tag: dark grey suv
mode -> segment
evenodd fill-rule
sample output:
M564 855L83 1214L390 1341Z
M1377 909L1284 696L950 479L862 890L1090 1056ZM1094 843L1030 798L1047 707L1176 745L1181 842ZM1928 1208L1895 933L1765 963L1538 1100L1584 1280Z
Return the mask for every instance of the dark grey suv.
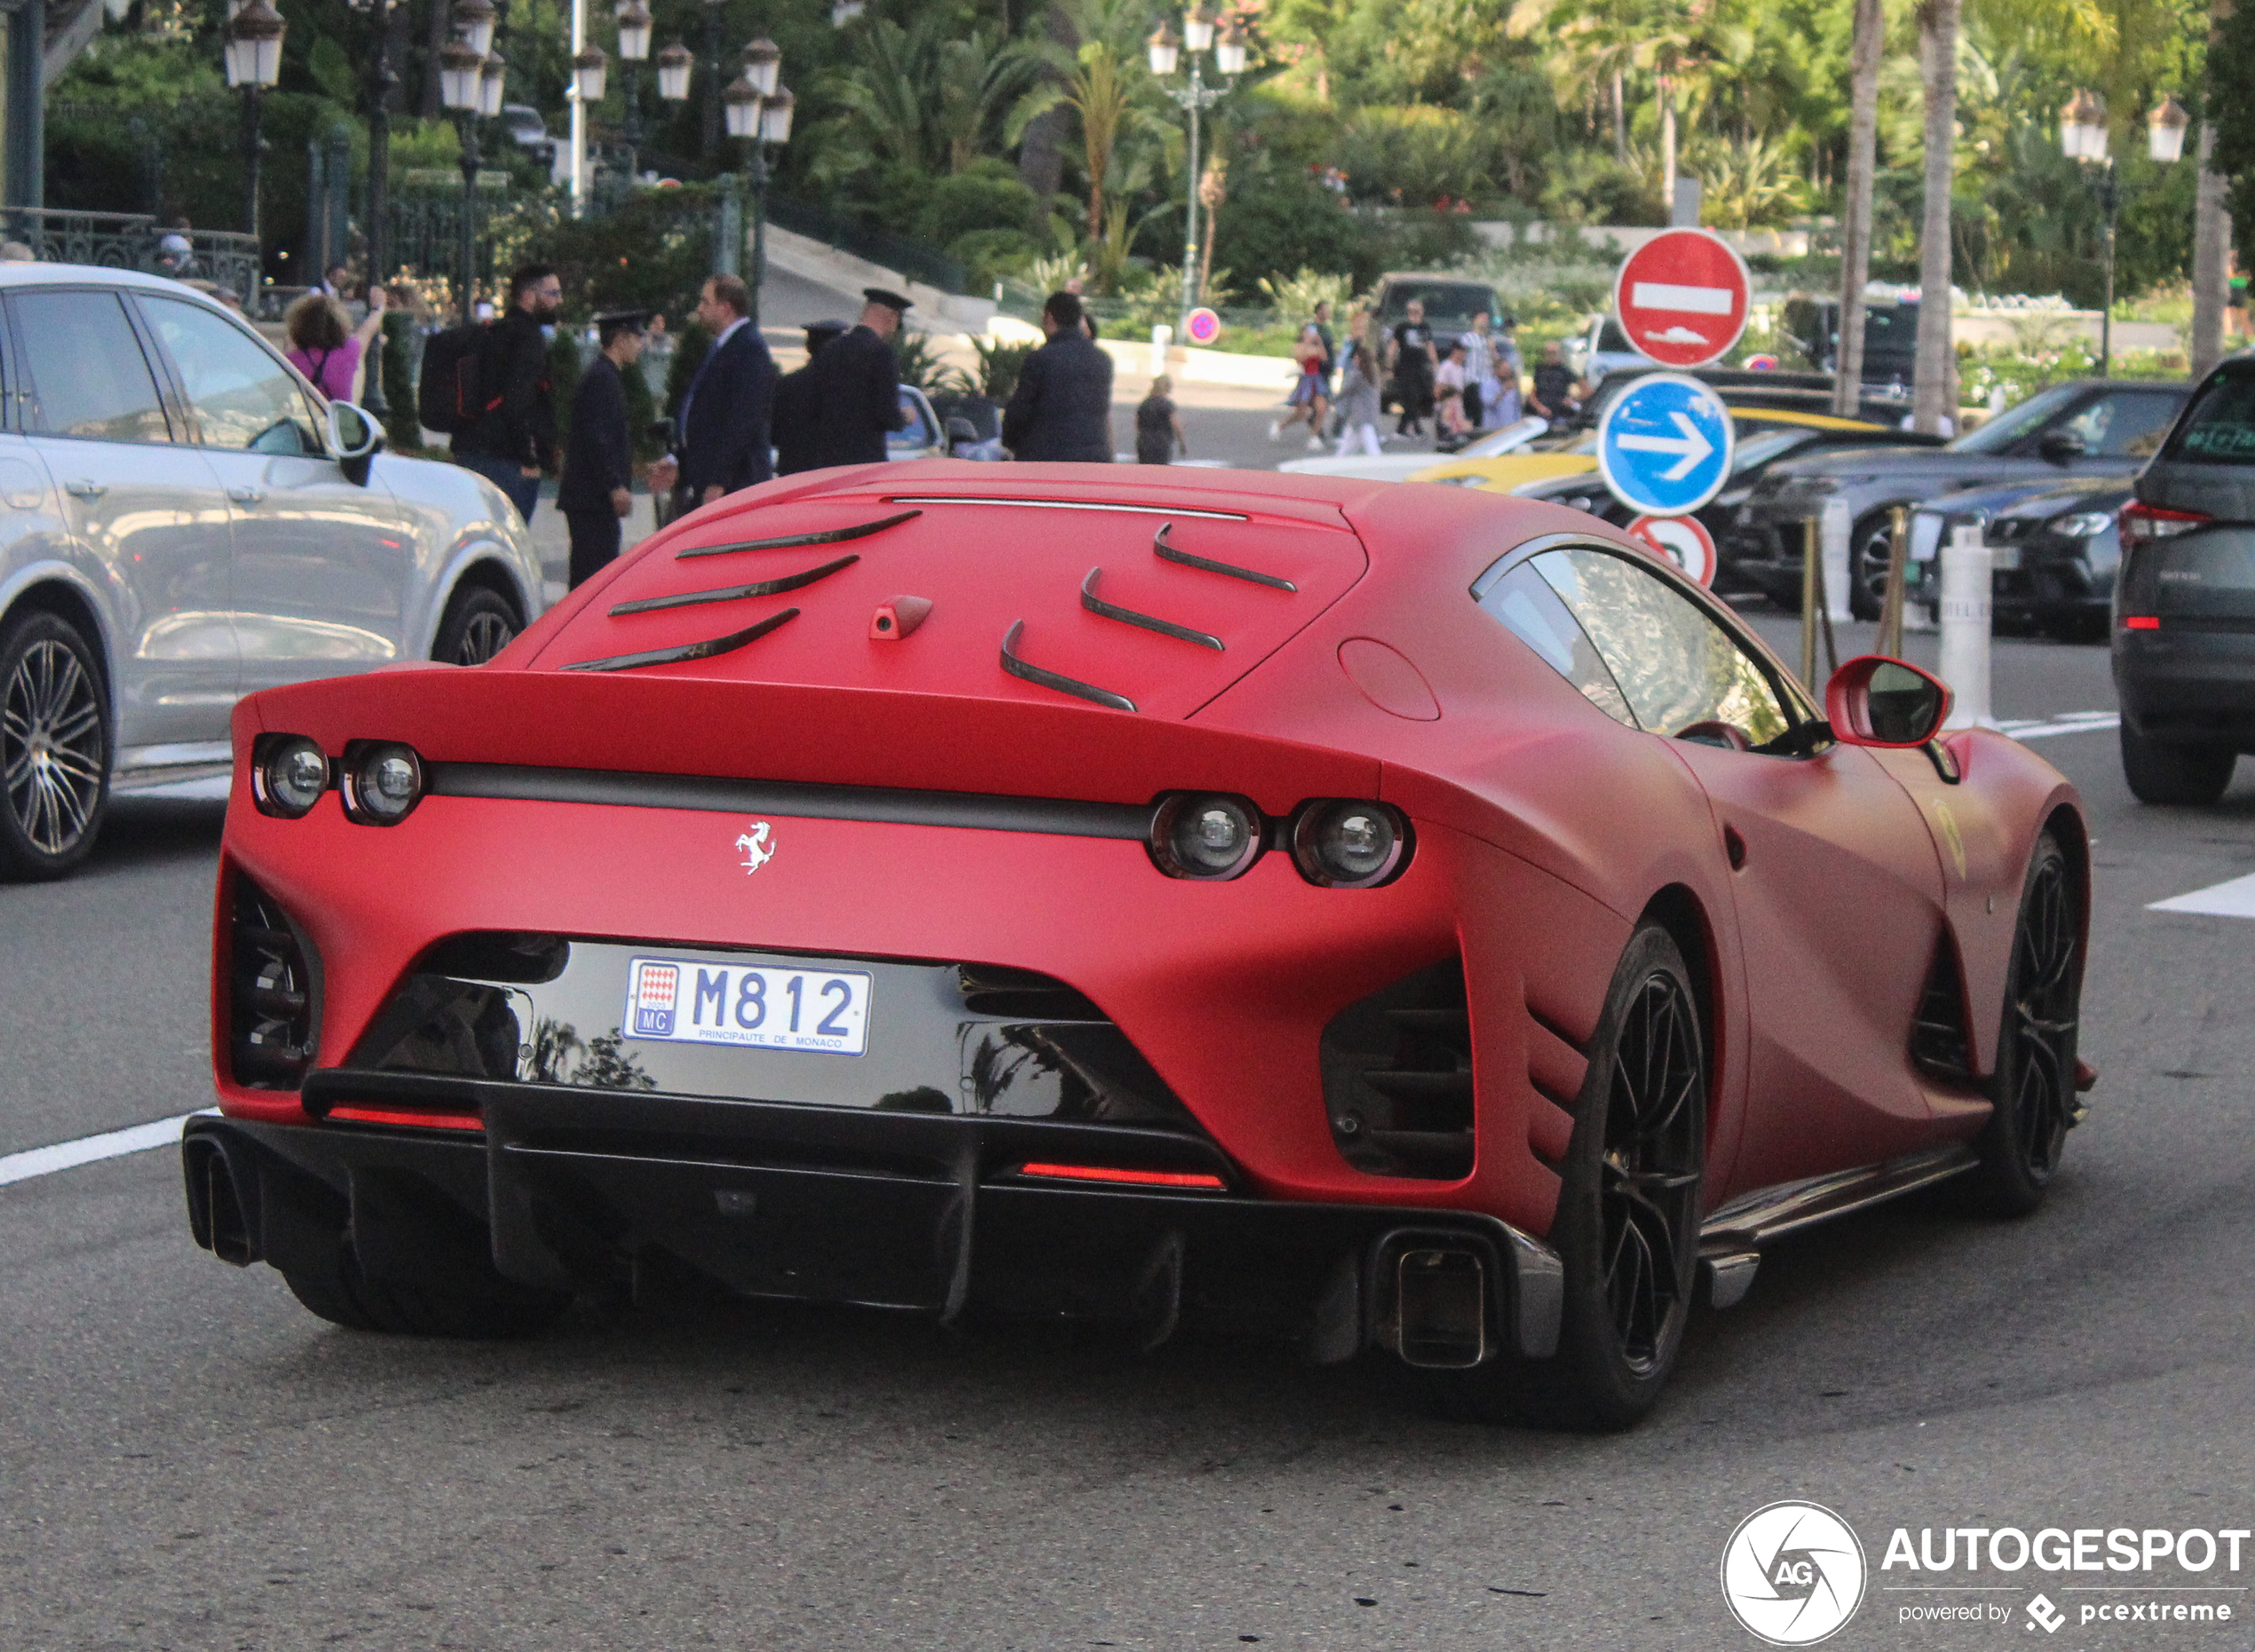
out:
M2229 783L2238 754L2255 750L2255 355L2225 361L2204 380L2134 486L2135 499L2120 513L2124 562L2116 589L2112 664L2123 715L2120 737L2125 777L2133 794L2148 803L2206 803L2217 801Z

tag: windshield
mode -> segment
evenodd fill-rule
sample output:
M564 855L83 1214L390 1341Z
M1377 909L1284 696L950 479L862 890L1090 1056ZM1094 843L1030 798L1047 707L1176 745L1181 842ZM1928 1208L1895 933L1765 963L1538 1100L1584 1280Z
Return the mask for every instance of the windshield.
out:
M1987 454L1998 453L2049 421L2083 392L2078 385L2064 384L2051 386L1986 423L1982 427L1948 444L1950 451Z
M1465 282L1429 281L1399 281L1387 288L1381 320L1389 324L1405 316L1407 305L1412 299L1423 303L1426 322L1439 331L1453 331L1468 328L1476 314L1486 312L1494 320L1502 309L1491 287Z
M1755 434L1742 438L1737 446L1733 460L1733 475L1768 462L1808 440L1808 431L1766 430Z

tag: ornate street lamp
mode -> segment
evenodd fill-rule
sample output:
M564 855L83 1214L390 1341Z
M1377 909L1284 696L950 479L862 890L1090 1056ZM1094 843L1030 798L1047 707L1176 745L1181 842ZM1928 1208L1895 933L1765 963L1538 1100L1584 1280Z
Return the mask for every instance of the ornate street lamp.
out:
M708 67L702 115L701 155L708 161L717 154L722 129L721 98L726 76L721 52L721 30L725 0L701 0L705 15L704 60Z
M657 75L660 99L670 102L684 102L690 94L695 60L694 54L677 40L657 53Z
M486 56L461 36L439 50L441 100L445 107L455 114L460 139L460 167L463 182L458 241L459 297L462 320L467 324L473 317L473 300L477 181L481 161L478 140L478 122L482 103Z
M506 62L497 51L487 57L479 71L478 113L482 118L498 118L503 106Z
M1227 88L1207 85L1202 75L1202 58L1210 49L1226 83L1245 69L1248 46L1241 20L1233 17L1217 44L1215 15L1202 3L1184 14L1181 41L1178 44L1170 22L1164 22L1147 42L1148 62L1153 75L1164 81L1174 74L1185 51L1189 59L1189 84L1164 89L1186 112L1190 122L1185 206L1186 225L1180 307L1185 319L1195 302L1199 249L1199 202L1200 117L1220 99Z
M267 0L250 0L234 12L226 29L224 58L227 83L244 91L243 152L245 163L248 228L255 242L260 235L260 174L265 142L261 130L263 93L278 83L286 21Z
M834 0L830 12L834 28L843 28L859 19L866 10L866 0Z
M722 95L728 136L748 146L748 173L753 196L753 245L748 286L752 299L751 323L758 325L758 301L764 272L764 233L767 193L771 176L769 146L787 145L791 134L795 99L787 88L779 85L780 51L764 36L744 50L742 72Z
M2103 219L2103 304L2101 324L2100 376L2110 376L2112 310L2114 306L2118 199L2117 167L2109 150L2107 113L2102 99L2080 88L2060 113L2061 152L2097 173ZM2148 117L2149 157L2164 165L2180 159L2188 116L2172 94Z
M607 55L590 43L574 56L573 72L574 88L578 99L583 104L599 103L605 95L607 79Z
M652 15L639 0L625 0L617 12L619 54L622 64L622 83L625 106L624 138L629 153L628 176L631 179L639 174L638 152L643 135L639 113L637 66L649 58L653 30Z
M494 0L455 0L452 12L452 23L463 36L468 44L482 57L491 52L498 14Z

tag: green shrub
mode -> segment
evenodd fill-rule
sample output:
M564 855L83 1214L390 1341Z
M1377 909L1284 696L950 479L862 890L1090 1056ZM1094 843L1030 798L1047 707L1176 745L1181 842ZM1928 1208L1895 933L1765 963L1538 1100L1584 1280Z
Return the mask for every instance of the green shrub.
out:
M958 236L946 246L947 254L963 265L969 291L988 292L996 281L1009 280L1032 264L1039 249L1036 241L1023 231L1006 228L976 229Z

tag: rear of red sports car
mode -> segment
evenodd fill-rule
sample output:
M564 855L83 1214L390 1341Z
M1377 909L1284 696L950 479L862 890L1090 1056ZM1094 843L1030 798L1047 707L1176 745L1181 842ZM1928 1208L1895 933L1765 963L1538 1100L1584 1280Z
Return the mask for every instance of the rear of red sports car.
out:
M698 1277L744 1294L884 1304L953 1316L974 1306L1118 1320L1155 1341L1189 1318L1296 1339L1319 1358L1382 1346L1431 1366L1549 1353L1559 1327L1559 1263L1546 1243L1582 1063L1556 1024L1594 1011L1562 1006L1547 1026L1510 937L1539 937L1555 967L1601 990L1626 928L1568 882L1417 799L1446 791L1386 763L1373 727L1417 721L1421 684L1354 636L1357 600L1388 582L1336 497L1305 484L1253 495L1037 468L896 467L773 485L690 519L589 583L486 668L409 668L263 693L241 705L217 914L214 1054L222 1117L193 1123L185 1149L195 1237L228 1261L271 1262L313 1311L351 1325L479 1334L539 1324L576 1294ZM1335 742L1276 738L1210 709L1260 672L1267 700L1360 693Z

